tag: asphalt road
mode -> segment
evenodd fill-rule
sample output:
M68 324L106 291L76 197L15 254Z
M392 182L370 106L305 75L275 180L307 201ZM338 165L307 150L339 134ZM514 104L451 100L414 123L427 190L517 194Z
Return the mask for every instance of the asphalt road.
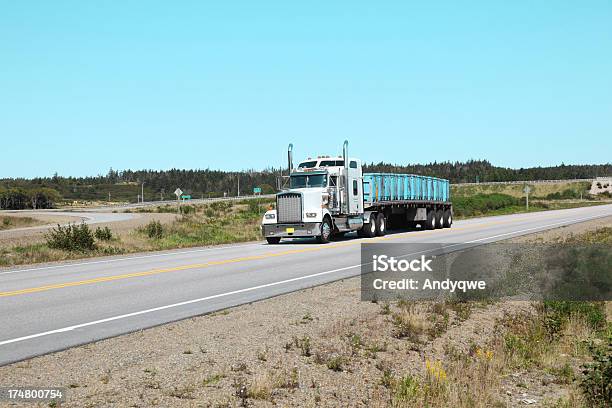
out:
M367 242L423 243L485 243L612 215L612 205L474 219L456 222L451 229L397 233L374 239L350 238L323 246L304 239L273 246L261 242L98 259L47 266L36 266L0 271L0 365L77 345L297 290L344 278L358 275L360 270L360 243Z

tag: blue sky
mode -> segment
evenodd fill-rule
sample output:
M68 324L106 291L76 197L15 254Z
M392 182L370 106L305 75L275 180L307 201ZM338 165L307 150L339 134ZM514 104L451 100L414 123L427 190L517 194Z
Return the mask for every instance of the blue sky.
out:
M367 161L404 163L486 158L497 165L516 167L559 164L609 162L612 136L612 4L608 1L560 1L384 2L122 1L3 1L0 6L0 177L27 177L51 175L94 175L114 169L218 168L231 170L285 165L287 143L294 142L296 156L338 153L345 138L351 141L351 153Z

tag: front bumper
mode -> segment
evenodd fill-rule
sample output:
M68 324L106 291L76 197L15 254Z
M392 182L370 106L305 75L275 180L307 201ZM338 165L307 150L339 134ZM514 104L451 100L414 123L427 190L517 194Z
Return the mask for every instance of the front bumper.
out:
M321 235L321 223L317 222L315 223L308 223L276 224L266 224L262 225L262 234L264 238L269 237L316 237Z

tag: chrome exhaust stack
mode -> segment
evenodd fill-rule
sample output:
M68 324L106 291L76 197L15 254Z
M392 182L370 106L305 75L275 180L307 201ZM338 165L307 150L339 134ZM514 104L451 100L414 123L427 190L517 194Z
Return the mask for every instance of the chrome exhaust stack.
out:
M346 139L343 144L343 150L344 172L344 199L346 207L346 214L348 214L350 209L349 204L349 173L348 175L349 167L348 144L350 143Z
M291 142L288 147L288 162L289 176L293 170L293 145Z

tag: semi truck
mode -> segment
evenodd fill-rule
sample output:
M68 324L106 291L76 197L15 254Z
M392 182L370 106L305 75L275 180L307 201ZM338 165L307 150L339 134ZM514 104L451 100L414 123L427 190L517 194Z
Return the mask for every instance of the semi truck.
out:
M293 160L293 144L288 146L288 186L276 195L276 206L264 214L262 222L262 234L269 244L278 244L283 238L314 237L321 243L328 243L333 237L354 231L361 237L385 236L388 228L417 227L424 229L450 228L453 222L453 208L450 199L450 188L448 180L420 175L385 173L362 173L362 161L348 156L348 141L344 141L341 157L320 156L302 161L294 169Z

